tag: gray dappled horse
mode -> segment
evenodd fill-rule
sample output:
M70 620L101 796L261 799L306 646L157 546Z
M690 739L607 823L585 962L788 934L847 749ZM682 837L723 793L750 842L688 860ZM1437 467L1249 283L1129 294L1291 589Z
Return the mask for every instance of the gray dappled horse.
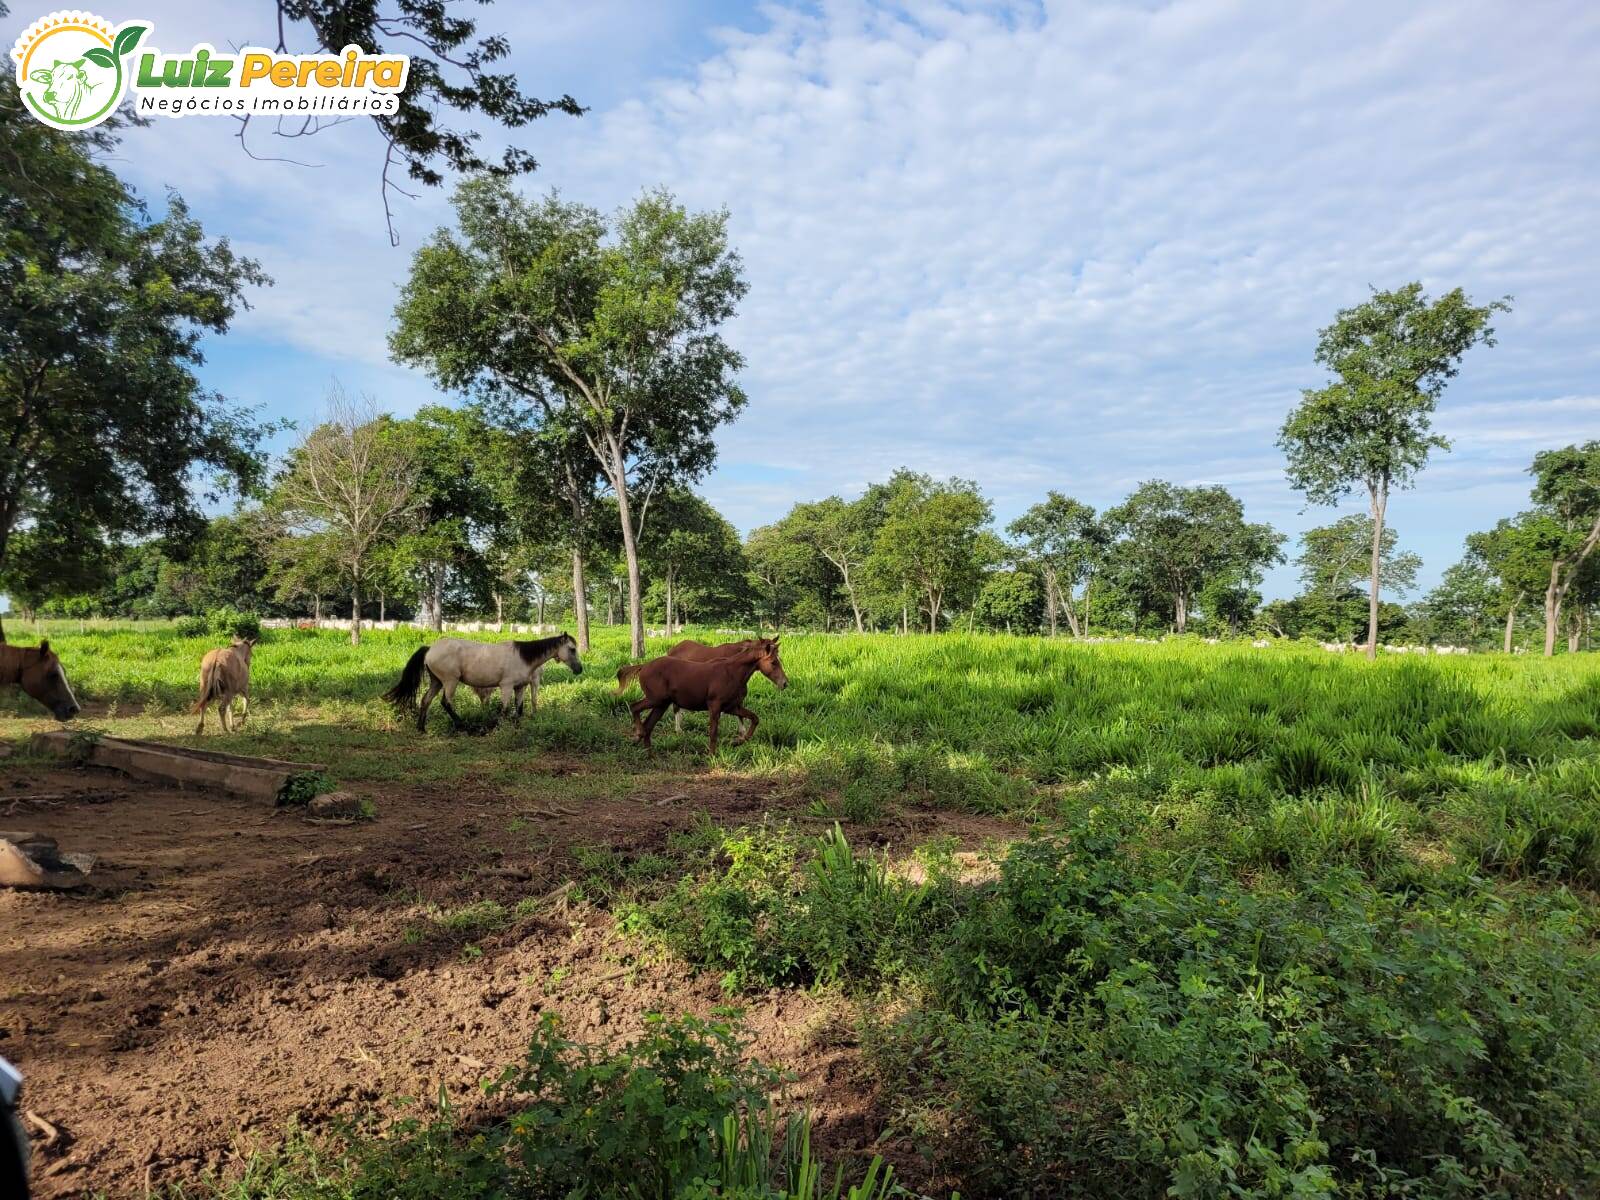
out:
M428 710L435 696L444 693L440 703L456 728L463 725L453 706L454 691L462 683L484 695L490 690L499 689L503 709L513 709L517 719L522 715L525 688L529 693L529 708L536 708L539 671L551 659L562 662L576 675L583 671L573 636L565 633L533 641L480 642L446 637L428 646L419 647L407 663L399 681L383 698L405 711L414 704L425 672L430 683L417 711L417 729L425 730Z

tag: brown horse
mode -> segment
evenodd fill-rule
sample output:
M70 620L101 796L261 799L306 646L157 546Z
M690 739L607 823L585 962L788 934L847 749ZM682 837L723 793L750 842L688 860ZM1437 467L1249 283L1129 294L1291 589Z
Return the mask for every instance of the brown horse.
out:
M692 639L686 639L673 646L667 653L669 657L681 658L694 662L712 662L732 657L746 648L757 644L762 640L758 638L716 645L711 645ZM680 707L674 711L674 728L677 733L683 733L683 711Z
M709 753L717 753L719 720L724 711L739 717L745 723L736 745L747 741L760 721L754 713L743 706L750 678L758 669L781 690L788 682L781 663L777 638L758 640L730 657L703 663L669 655L618 669L618 692L623 691L632 680L638 679L644 697L631 705L634 738L649 748L653 728L669 707L709 713ZM641 713L648 709L650 713L641 725Z
M198 698L190 711L201 716L195 734L203 734L206 707L213 702L217 704L219 720L225 732L233 733L234 725L232 707L235 697L243 697L244 705L237 722L242 726L248 714L250 671L254 640L234 637L229 647L210 650L204 655L201 666Z
M24 692L47 708L60 721L70 721L80 710L59 659L45 639L36 649L0 644L0 684L19 684Z

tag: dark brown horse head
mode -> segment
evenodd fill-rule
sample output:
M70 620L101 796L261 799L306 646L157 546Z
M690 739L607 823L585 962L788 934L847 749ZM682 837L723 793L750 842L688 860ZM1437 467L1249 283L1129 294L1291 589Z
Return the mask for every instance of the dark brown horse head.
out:
M781 663L778 638L776 636L770 639L756 639L751 645L759 651L757 662L758 669L771 680L779 690L786 688L788 679Z
M5 647L16 659L17 681L25 692L47 708L59 720L64 722L73 718L80 710L60 661L46 639L35 649Z

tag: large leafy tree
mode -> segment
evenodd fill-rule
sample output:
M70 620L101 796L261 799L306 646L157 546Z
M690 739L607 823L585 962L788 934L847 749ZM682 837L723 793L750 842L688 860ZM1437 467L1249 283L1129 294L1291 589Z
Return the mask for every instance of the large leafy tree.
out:
M1509 298L1475 306L1459 287L1432 301L1417 282L1389 291L1375 291L1366 302L1341 311L1320 334L1314 360L1333 374L1334 380L1322 388L1306 390L1282 427L1278 443L1288 458L1288 481L1314 504L1334 504L1358 486L1366 490L1370 512L1368 657L1376 656L1381 586L1383 531L1391 489L1409 487L1434 449L1448 450L1448 441L1433 431L1432 417L1447 382L1457 374L1461 358L1475 344L1494 345L1493 315L1509 311Z
M872 559L874 573L916 597L932 632L938 632L940 616L950 605L970 602L976 595L995 545L981 538L992 517L991 507L973 482L959 479L936 481L923 475L901 470L891 482L883 520L876 536Z
M1008 526L1007 532L1022 541L1027 561L1036 567L1045 584L1045 605L1050 635L1056 636L1058 612L1065 615L1073 636L1083 636L1091 584L1105 553L1106 535L1091 506L1051 490L1044 501L1034 505ZM1077 598L1076 591L1081 583L1085 590L1082 599Z
M603 525L611 510L601 503L603 476L598 463L579 429L547 418L543 410L518 403L515 398L499 393L483 397L476 407L500 452L494 469L498 511L502 514L494 535L515 537L541 546L540 557L548 563L548 550L559 550L568 557L579 649L591 648L586 561L601 552L612 553Z
M1555 527L1544 594L1545 632L1544 647L1546 656L1553 654L1562 607L1585 574L1600 543L1600 441L1591 441L1537 454L1530 470L1536 479L1532 497Z
M1223 578L1231 589L1257 584L1265 566L1282 560L1281 547L1285 537L1267 525L1245 522L1242 504L1221 486L1182 487L1160 480L1143 482L1123 503L1105 512L1105 525L1114 538L1114 561L1125 592L1162 598L1179 634L1186 630L1192 602L1215 580Z
M24 112L12 81L0 82L0 587L79 590L109 562L108 545L120 537L160 534L193 538L205 528L201 500L214 500L226 486L246 489L258 483L264 466L257 447L267 429L201 386L193 371L202 361L202 338L225 332L250 287L269 282L253 261L236 255L226 240L209 241L179 197L170 197L165 213L154 220L132 192L93 155L111 145L111 135L69 135L50 129Z
M414 519L395 531L386 549L387 573L395 585L406 581L417 590L420 619L435 631L442 630L447 595L458 601L481 597L490 574L482 553L490 531L504 523L504 493L491 468L499 451L501 436L475 409L428 405L406 420L387 420L379 427L382 437L396 444L386 451L414 465Z
M875 509L864 501L847 502L835 495L820 501L796 505L784 519L784 524L797 539L812 549L833 571L850 610L857 632L864 632L864 577L879 523Z
M609 222L593 209L558 199L524 200L501 179L479 178L463 184L455 196L458 230L440 230L418 254L398 307L391 347L398 360L423 366L445 387L519 398L534 424L578 435L589 448L616 500L628 583L633 655L643 654L642 585L637 544L651 493L668 482L687 483L702 476L715 459L713 431L741 411L746 397L733 378L743 362L719 332L746 291L739 258L727 245L727 213L692 214L662 191L647 193Z

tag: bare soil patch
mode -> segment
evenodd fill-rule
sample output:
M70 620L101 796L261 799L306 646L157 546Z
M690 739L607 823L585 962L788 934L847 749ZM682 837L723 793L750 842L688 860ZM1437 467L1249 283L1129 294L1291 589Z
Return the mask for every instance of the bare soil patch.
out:
M569 1037L612 1042L637 1033L649 1012L710 1014L728 1002L714 978L646 957L616 935L606 914L566 902L574 845L602 843L628 854L657 847L703 812L728 825L759 819L773 798L761 782L714 774L690 776L664 795L598 803L540 802L471 786L362 789L377 805L376 821L313 825L300 814L217 794L150 787L106 770L0 762L0 818L98 856L91 888L75 893L0 892L0 1053L22 1067L35 1124L35 1174L40 1196L132 1195L221 1166L250 1145L271 1146L291 1119L314 1129L401 1097L436 1097L441 1088L468 1111L480 1101L477 1081L520 1055L542 1011L559 1011ZM742 1000L758 1057L796 1073L793 1098L817 1111L820 1137L835 1156L865 1149L879 1130L873 1089L828 997L783 990ZM909 844L945 831L970 844L1007 832L1002 822L918 812L878 831L871 841ZM488 900L511 912L528 898L543 898L535 910L491 931L448 933L426 915ZM546 759L538 772L568 775L583 765Z

